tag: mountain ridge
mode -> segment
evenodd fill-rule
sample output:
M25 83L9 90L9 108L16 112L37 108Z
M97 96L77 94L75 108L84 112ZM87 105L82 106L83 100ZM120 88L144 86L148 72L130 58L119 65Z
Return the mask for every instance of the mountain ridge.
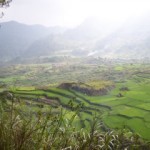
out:
M5 61L13 59L17 57L24 58L56 55L82 56L86 57L91 56L95 57L118 58L139 58L150 57L150 52L149 54L150 46L149 42L150 38L150 27L149 29L150 22L149 15L144 15L146 16L140 18L136 18L125 23L120 26L116 27L105 22L101 22L98 20L91 18L88 19L78 26L72 29L68 29L60 27L45 27L41 25L27 25L13 21L1 23L0 34L0 58Z

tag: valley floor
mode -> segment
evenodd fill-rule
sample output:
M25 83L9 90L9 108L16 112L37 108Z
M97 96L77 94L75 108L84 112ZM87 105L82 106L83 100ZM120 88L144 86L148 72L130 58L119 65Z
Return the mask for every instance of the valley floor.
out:
M96 60L90 59L92 60L74 60L70 63L66 62L55 64L48 63L46 64L39 64L13 65L5 67L0 67L0 90L8 90L15 94L15 96L20 98L21 100L25 102L28 107L32 107L33 111L37 109L38 106L42 112L46 113L50 106L55 107L55 113L58 113L58 108L61 106L70 111L74 107L79 106L81 107L75 122L75 126L78 128L84 128L88 129L90 125L92 119L95 114L99 119L102 125L102 130L107 131L110 129L121 129L126 128L138 134L145 139L150 140L150 118L149 120L150 110L150 63L132 62L124 62L107 60L95 59ZM69 88L70 89L60 88L59 85L63 83L75 83L80 87L82 82L89 88L93 88L106 89L107 93L99 95L89 95L81 91ZM108 84L114 85L112 89L108 88Z

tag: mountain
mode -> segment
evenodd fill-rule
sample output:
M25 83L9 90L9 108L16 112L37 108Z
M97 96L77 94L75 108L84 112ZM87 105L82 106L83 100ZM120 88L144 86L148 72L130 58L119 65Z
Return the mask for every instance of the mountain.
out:
M71 53L72 51L77 49L81 50L83 42L75 40L70 39L65 37L64 34L54 34L56 35L51 35L45 36L45 37L38 40L32 43L24 54L25 57L36 57L52 55L60 55L60 52L63 55L68 54L66 55L71 55Z
M87 56L90 51L95 47L95 43L99 40L101 39L101 40L106 37L111 33L113 32L116 27L116 26L111 25L107 22L104 22L96 18L92 17L88 18L82 23L78 26L72 29L70 29L66 30L63 34L56 34L52 36L51 35L43 38L36 41L28 48L28 52L24 55L26 55L29 57L34 57L35 55L39 57L40 56L55 55L56 53L60 53L69 55L80 56Z
M98 41L95 47L96 51L95 55L97 55L106 57L110 57L133 58L139 58L150 57L150 14L146 14L146 15L136 18L133 18L127 21L123 25L123 26L107 37L105 39L101 40Z
M98 18L94 17L90 17L86 19L81 24L75 28L67 30L64 34L66 38L67 36L69 39L81 41L88 41L92 40L101 39L107 36L112 32L118 27L118 25L112 24L110 24L112 23L105 20L102 20Z
M20 56L25 53L25 52L32 43L48 35L53 34L57 34L63 32L65 29L58 27L50 27L50 28L42 26L43 25L27 25L19 23L14 21L10 21L10 22L1 23L0 34L0 59L7 60Z
M54 56L58 55L77 56L92 56L96 57L98 56L102 57L119 58L141 58L150 57L150 13L143 16L135 18L130 19L121 25L119 24L112 23L102 20L97 19L92 17L87 19L77 27L71 29L67 29L59 27L46 27L39 25L27 25L19 23L13 21L9 22L1 23L0 34L0 60L10 60L16 58L26 59L30 58Z

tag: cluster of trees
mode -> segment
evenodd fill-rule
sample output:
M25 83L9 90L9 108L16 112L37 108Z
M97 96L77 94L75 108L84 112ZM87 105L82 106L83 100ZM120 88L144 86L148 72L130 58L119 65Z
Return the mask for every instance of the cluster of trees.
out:
M9 5L9 3L13 0L0 0L0 7L5 7L3 6L8 7Z
M8 7L10 2L13 0L0 0L0 8L4 7ZM3 17L4 13L3 12L0 14L0 18Z

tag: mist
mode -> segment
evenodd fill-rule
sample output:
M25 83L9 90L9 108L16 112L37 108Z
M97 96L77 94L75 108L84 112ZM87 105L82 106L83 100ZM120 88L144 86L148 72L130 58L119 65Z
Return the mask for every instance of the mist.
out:
M150 1L146 0L113 0L57 0L38 0L38 4L36 0L29 1L31 0L14 0L11 4L9 9L3 10L4 11L6 15L5 16L2 20L3 22L12 20L20 22L26 24L39 24L47 26L55 26L74 27L82 23L86 18L93 17L97 17L99 20L111 22L111 24L115 23L119 24L130 18L134 17L138 17L145 13L149 12Z

